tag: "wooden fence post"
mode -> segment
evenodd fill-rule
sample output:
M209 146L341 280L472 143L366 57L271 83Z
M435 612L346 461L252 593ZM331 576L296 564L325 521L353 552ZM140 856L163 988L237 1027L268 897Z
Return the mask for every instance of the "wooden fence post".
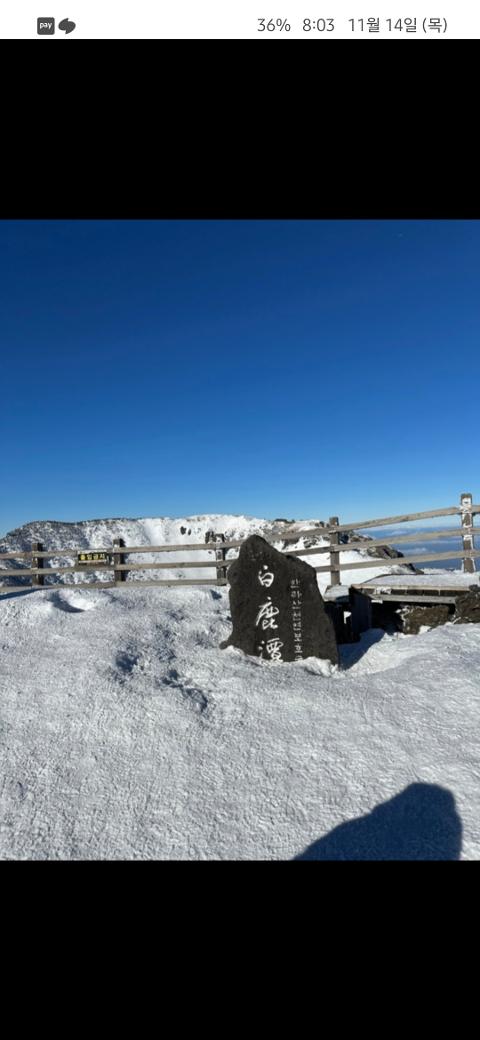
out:
M44 585L44 575L31 575L31 583L33 587L39 587ZM31 565L32 569L38 568L43 569L44 567L44 558L32 556L32 563ZM32 552L36 551L39 552L43 551L43 544L39 542L32 542Z
M462 510L461 517L461 522L463 530L462 539L464 551L474 550L473 527L473 515L470 510L472 505L472 495L467 493L462 493L460 497L460 505ZM463 571L466 573L475 573L475 558L467 557L463 559Z
M331 574L330 574L332 586L341 585L340 572L337 570L333 570L333 567L339 564L340 554L333 547L339 544L339 532L329 532L330 544L330 558ZM329 525L339 525L339 517L329 517Z
M215 533L215 555L217 575L217 580L219 584L227 584L226 574L227 570L225 565L226 553L226 549L222 547L222 543L225 542L225 533Z
M114 579L115 583L125 581L128 572L124 570L114 570ZM118 552L114 552L113 557L114 566L116 565L125 563L125 555ZM119 547L125 547L125 542L123 538L114 539L113 545Z

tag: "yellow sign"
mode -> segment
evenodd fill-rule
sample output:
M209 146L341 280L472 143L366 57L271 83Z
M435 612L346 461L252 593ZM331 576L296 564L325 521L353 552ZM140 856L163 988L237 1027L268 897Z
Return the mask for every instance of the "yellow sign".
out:
M100 562L109 563L110 561L110 554L103 552L87 552L83 553L78 553L78 564L86 564L95 562L100 563Z

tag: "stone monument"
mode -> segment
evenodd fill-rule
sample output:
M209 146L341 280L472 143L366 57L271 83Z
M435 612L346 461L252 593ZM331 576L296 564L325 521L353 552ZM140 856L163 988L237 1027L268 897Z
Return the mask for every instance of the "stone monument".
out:
M334 664L340 663L333 624L325 609L314 568L297 557L279 552L260 536L254 535L246 539L240 549L239 557L228 567L227 576L230 587L230 602L233 630L231 635L220 647L234 646L251 655L277 662L294 661L309 657L328 659Z

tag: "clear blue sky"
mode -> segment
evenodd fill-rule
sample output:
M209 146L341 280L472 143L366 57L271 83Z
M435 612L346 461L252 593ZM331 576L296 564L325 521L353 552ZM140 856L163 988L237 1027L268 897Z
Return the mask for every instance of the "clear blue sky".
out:
M73 221L9 222L0 223L0 320L2 351L2 476L1 533L34 519L75 520L114 516L182 515L221 512L292 518L339 516L344 521L456 504L460 491L471 491L479 500L480 222L450 221Z

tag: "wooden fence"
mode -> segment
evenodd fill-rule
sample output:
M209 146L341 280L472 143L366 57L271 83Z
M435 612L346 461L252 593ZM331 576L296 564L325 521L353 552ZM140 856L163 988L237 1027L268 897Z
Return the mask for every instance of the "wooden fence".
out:
M329 563L314 568L317 573L330 573L330 585L341 585L341 571L381 566L381 561L340 562L340 554L346 551L375 548L414 542L456 537L462 541L462 550L411 555L398 558L398 564L417 563L446 559L462 559L464 572L475 573L475 559L480 556L480 552L474 549L474 515L480 513L480 505L473 505L471 494L461 494L459 506L451 506L435 510L340 524L338 517L331 517L327 525L292 532L288 529L275 535L275 541L297 541L300 537L316 535L329 541L326 546L283 551L295 556L329 555ZM40 542L33 542L31 549L0 554L0 560L31 560L30 568L0 569L0 577L31 578L30 588L39 588L45 585L45 578L51 575L92 571L105 571L113 573L112 581L76 583L73 588L107 588L124 585L128 573L138 570L177 570L205 568L216 568L216 578L138 580L129 586L226 585L228 567L235 557L226 558L229 551L240 548L245 539L227 542L223 533L216 534L206 543L150 546L126 546L122 539L117 538L111 547L104 547L89 551L108 554L112 562L106 564L100 561L63 567L44 567L44 560L53 557L76 557L87 550L76 548L45 550ZM426 533L376 538L364 543L352 541L340 542L340 535L362 529L453 515L460 515L460 528L442 529ZM138 553L167 553L178 552L212 552L212 560L142 563L125 563L126 556ZM2 586L0 594L20 590L18 586ZM57 582L44 587L66 587Z

